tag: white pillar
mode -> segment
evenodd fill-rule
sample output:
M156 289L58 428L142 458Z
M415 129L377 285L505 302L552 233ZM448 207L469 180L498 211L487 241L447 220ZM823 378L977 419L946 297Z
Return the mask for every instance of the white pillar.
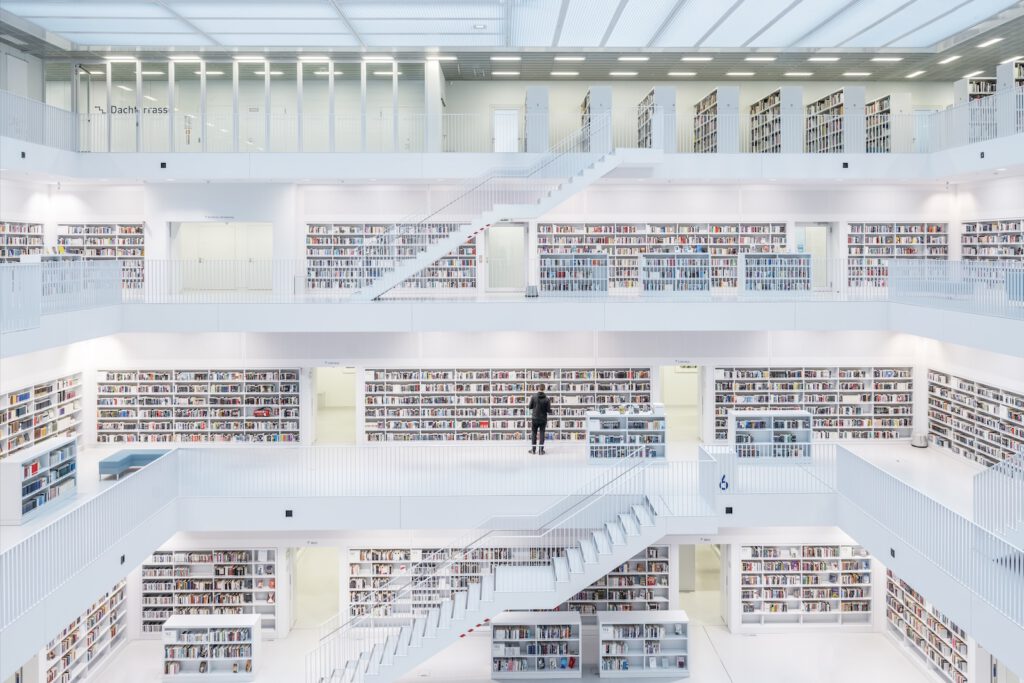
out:
M439 60L427 60L424 66L424 152L443 152L443 107L444 77Z
M525 136L526 146L525 151L529 153L543 153L547 151L550 145L549 124L550 113L549 106L549 91L547 86L527 86L525 105Z

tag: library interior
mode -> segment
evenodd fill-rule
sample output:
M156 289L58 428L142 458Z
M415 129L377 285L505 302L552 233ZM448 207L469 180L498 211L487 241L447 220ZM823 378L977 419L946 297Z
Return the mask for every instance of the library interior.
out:
M1024 668L1024 0L0 0L0 683L392 683L570 679L712 683L1021 683Z

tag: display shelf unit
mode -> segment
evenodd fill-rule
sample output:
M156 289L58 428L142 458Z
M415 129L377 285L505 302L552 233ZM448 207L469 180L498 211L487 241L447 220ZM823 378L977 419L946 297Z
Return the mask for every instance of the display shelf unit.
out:
M20 261L22 257L27 256L42 255L44 250L43 231L43 225L36 223L4 221L0 221L0 263Z
M599 676L605 678L688 677L690 672L689 649L689 621L686 613L681 610L665 611L646 611L626 613L605 612L598 615Z
M998 117L997 128L999 137L1009 136L1024 131L1024 61L1014 60L999 64L996 68L996 89L998 96Z
M557 607L555 611L575 611L585 616L608 612L660 611L668 610L672 604L670 589L670 574L672 566L669 545L651 545Z
M52 512L56 503L69 500L75 494L77 482L77 435L51 438L0 461L0 524L9 525L21 524L44 512Z
M656 86L647 93L638 105L637 114L637 143L639 148L660 150L671 153L677 152L677 145L675 124L676 120L676 89L672 87Z
M138 289L143 287L144 281L145 249L145 223L88 223L86 224L59 224L58 229L58 248L69 254L79 255L86 260L119 260L122 265L122 286L126 289Z
M591 86L588 90L580 105L580 120L581 126L586 132L583 142L583 151L600 153L611 151L612 133L610 122L612 107L612 91L610 86Z
M390 223L309 223L306 227L306 289L311 290L356 290L366 286L389 271L396 261L414 258L419 254L421 245L439 241L462 226L452 223L420 224L415 231L403 236L392 252L392 247L384 242L392 227ZM467 289L477 287L477 254L475 241L472 239L400 285L404 289Z
M174 615L163 624L163 679L170 681L199 681L210 680L255 681L260 656L261 630L258 615Z
M896 576L891 570L887 570L886 617L890 633L898 640L903 642L917 655L944 679L953 683L969 683L969 648L965 631L939 611L904 581Z
M711 286L710 253L695 253L663 254L647 253L640 255L642 288L645 294L710 292Z
M708 254L711 288L734 288L738 286L739 255L747 253L769 254L786 252L787 246L787 225L783 223L684 224L672 223L540 223L538 227L538 252L541 258L547 255L586 255L599 253L608 255L608 288L613 291L634 291L645 285L641 256L647 254L676 255Z
M126 627L125 584L122 580L95 602L50 641L37 657L38 667L38 682L78 683L90 677L109 662L127 641L124 632Z
M632 411L620 412L616 409L586 413L588 456L592 461L613 461L627 457L641 457L651 459L664 459L666 455L666 420L663 406L654 403L648 411Z
M739 133L739 88L735 86L722 86L712 91L694 105L694 128L693 151L697 153L738 153Z
M553 404L553 411L548 422L547 438L558 440L585 440L585 414L602 406L613 407L633 404L645 407L651 405L651 368L372 368L365 370L363 385L364 430L367 441L505 441L526 439L528 432L526 405L539 384L544 384Z
M102 370L98 372L97 391L97 443L188 442L293 443L299 441L300 398L298 369L257 369L216 369Z
M13 455L53 437L79 436L81 427L81 408L82 378L79 372L0 394L0 460Z
M912 368L891 366L839 367L818 366L814 367L773 366L769 367L717 367L714 372L714 413L715 439L724 440L728 438L728 419L730 411L805 410L813 416L813 435L815 440L910 439L913 417L913 389Z
M253 615L266 634L271 637L277 634L277 598L278 559L276 548L246 549L161 550L156 552L142 564L141 575L142 633L145 638L159 634L168 618L177 615L191 615L205 617L213 615Z
M741 623L761 625L796 624L870 624L872 619L872 569L870 556L861 546L824 544L741 545L740 556L740 597Z
M1024 449L1024 392L1013 392L989 383L984 383L933 369L928 369L928 422L929 438L934 444L966 458L985 465L994 465Z
M607 293L609 288L609 278L608 255L603 253L590 253L588 254L540 254L539 259L540 269L539 286L540 292L544 294L594 294Z
M798 153L802 151L801 139L803 96L801 88L796 86L785 86L774 91L749 106L750 128L749 133L751 153Z
M913 143L913 113L910 93L892 93L865 103L865 134L866 140L865 152L872 153L911 152Z
M769 254L748 253L740 255L739 279L741 292L753 292L796 293L812 291L812 259L810 254L793 254L785 253Z
M728 418L729 424L729 443L734 444L738 457L756 457L779 458L809 457L813 435L812 417L809 412L802 410L785 410L781 411L730 411Z
M853 86L842 88L822 97L806 106L806 126L804 148L805 153L861 153L865 151L865 90L863 86Z
M849 231L847 239L848 285L854 287L885 287L888 283L888 260L893 258L908 259L929 259L946 260L949 255L948 223L910 223L858 222L849 224Z
M964 222L961 237L962 260L995 260L1024 261L1024 217L1015 219L975 221Z
M516 679L557 679L582 677L582 651L580 615L554 612L505 612L491 621L491 662L492 680Z

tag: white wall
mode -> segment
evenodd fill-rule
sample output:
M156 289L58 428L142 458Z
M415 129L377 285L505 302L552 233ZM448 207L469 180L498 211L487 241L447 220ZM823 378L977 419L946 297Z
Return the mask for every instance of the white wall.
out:
M43 100L43 65L40 59L4 44L0 44L0 89L10 89L11 85L8 81L9 60L19 59L27 63L27 91L24 95L32 99Z

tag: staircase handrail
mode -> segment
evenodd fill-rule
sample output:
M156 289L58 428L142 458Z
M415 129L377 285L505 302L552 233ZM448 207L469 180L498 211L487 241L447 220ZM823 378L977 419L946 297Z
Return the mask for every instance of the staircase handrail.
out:
M979 526L998 534L1017 528L1024 524L1024 447L1019 452L974 475L973 482L974 519Z

